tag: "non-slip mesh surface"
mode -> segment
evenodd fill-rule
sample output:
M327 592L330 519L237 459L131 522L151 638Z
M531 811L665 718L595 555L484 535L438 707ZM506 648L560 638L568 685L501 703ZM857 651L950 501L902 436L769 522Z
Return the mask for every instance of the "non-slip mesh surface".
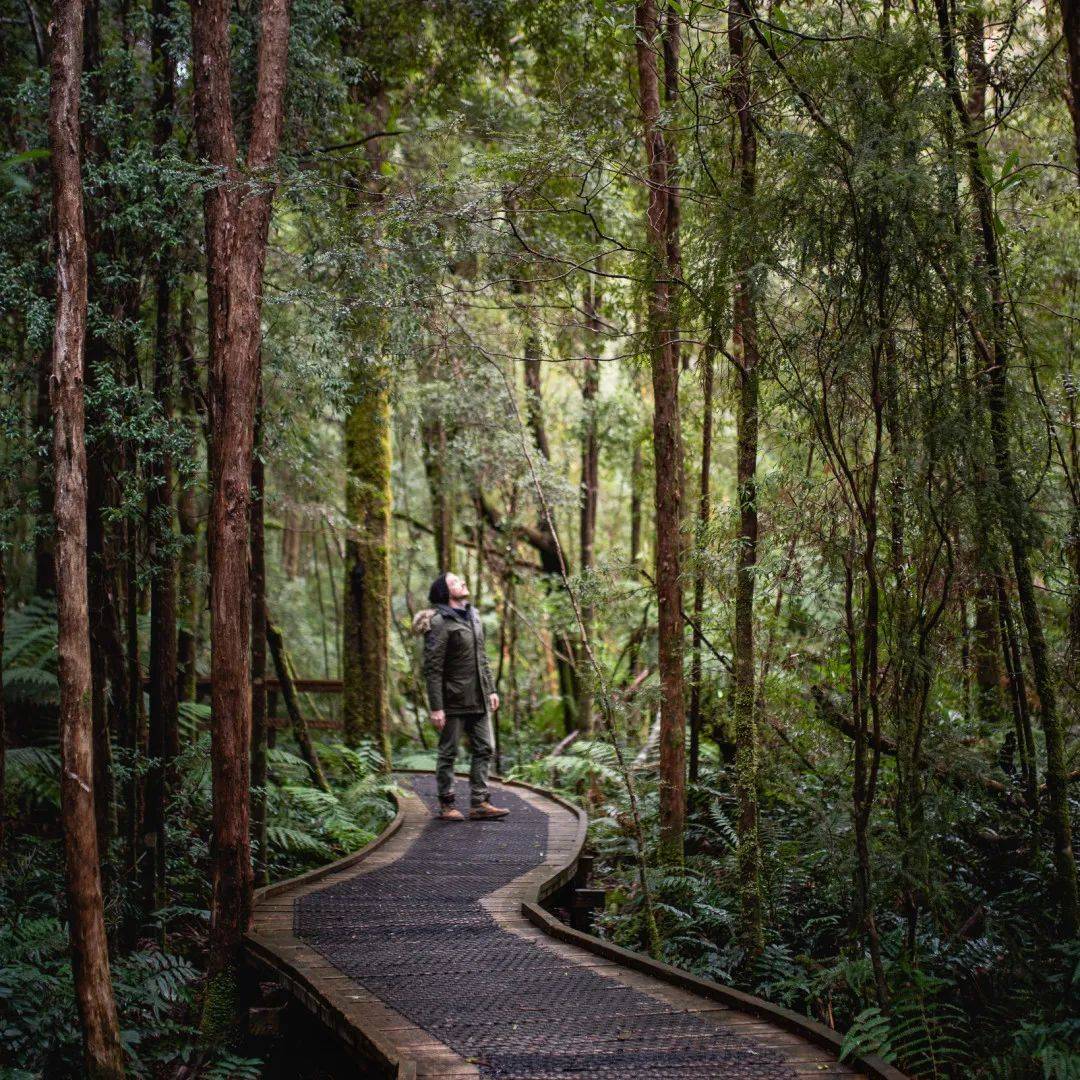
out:
M510 817L498 822L445 823L432 819L403 856L391 864L299 898L295 910L295 933L347 975L406 1018L478 1066L481 1076L517 1080L576 1077L794 1080L794 1074L779 1056L695 1014L688 1014L503 929L480 905L480 900L544 861L549 818L510 791L499 787L492 797L512 810ZM405 778L433 811L437 805L433 776Z

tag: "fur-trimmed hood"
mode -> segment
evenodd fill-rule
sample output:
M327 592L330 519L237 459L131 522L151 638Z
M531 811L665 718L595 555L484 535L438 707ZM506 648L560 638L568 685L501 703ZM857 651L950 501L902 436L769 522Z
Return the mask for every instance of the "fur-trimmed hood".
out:
M433 619L438 612L433 608L425 608L416 612L412 622L412 632L418 636L422 636L426 634L430 628Z

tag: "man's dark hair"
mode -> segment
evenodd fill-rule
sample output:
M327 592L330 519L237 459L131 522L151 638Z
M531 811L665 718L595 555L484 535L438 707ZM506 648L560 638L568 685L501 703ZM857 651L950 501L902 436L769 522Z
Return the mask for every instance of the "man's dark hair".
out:
M447 575L445 572L434 580L429 590L428 599L430 603L434 605L439 604L447 605L450 601L450 595L448 586L446 580Z

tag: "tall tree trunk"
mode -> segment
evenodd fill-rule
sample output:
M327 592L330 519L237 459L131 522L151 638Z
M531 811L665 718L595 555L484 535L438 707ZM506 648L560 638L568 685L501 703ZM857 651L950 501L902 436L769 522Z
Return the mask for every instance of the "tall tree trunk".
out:
M1068 66L1069 90L1069 103L1074 131L1075 153L1074 163L1080 185L1080 0L1061 0L1062 14ZM1078 690L1075 673L1080 669L1080 508L1074 494L1067 552L1073 578L1069 610L1069 622L1066 670L1074 673L1071 685L1074 693ZM1069 458L1073 477L1080 477L1080 440L1078 423L1076 394L1070 394L1067 401L1069 436ZM1068 376L1073 379L1071 349L1068 353Z
M6 845L7 833L7 803L6 768L7 731L3 681L4 640L6 617L6 567L4 547L0 544L0 857Z
M702 717L701 701L702 681L702 623L704 607L705 575L702 562L699 558L694 574L692 651L689 719L690 733L690 751L689 774L691 782L696 782L699 774L700 740ZM714 348L710 342L701 353L703 405L702 443L699 476L698 522L698 543L703 545L711 511L710 477L712 454L714 380L715 368Z
M743 217L749 226L739 245L738 271L733 300L733 334L736 356L740 363L738 374L737 495L740 523L737 555L733 647L733 699L736 748L736 784L739 806L738 833L738 859L742 936L752 955L763 948L760 843L758 832L758 747L755 675L754 604L758 538L758 523L756 479L759 417L759 352L751 250L756 189L756 138L752 108L752 82L750 50L744 29L750 13L745 0L734 0L728 31L732 67L732 90L739 128L737 160Z
M642 520L642 489L644 468L641 441L635 437L630 464L629 547L629 562L632 569L636 575L641 554ZM643 624L640 630L636 628L632 631L627 648L627 683L631 683L636 676L640 646L646 628Z
M1037 808L1038 798L1037 791L1036 752L1030 716L1020 643L1017 638L1004 574L995 574L996 595L1001 644L1013 714L1014 732L1017 747L1021 760L1021 769L1028 805L1033 811Z
M666 192L667 210L665 218L667 263L669 280L669 302L672 318L672 329L669 346L676 364L684 368L689 360L689 354L682 356L679 328L679 291L676 281L682 274L680 227L681 222L680 173L676 132L668 129L664 134L666 154ZM665 3L663 10L663 29L662 36L664 107L674 112L679 99L679 65L681 45L681 17L675 4ZM684 475L684 490L688 485Z
M91 623L92 710L94 733L95 800L99 848L107 854L104 863L106 892L110 891L111 860L108 856L120 819L113 764L112 741L125 745L130 723L128 709L131 698L121 617L122 586L117 554L119 526L108 522L120 499L114 478L109 475L111 464L115 473L126 466L124 451L100 417L91 414L90 425L102 427L88 453L87 480L88 511L87 536L90 609L96 614ZM88 0L85 6L85 65L95 114L106 96L101 73L99 0ZM103 336L90 330L84 349L84 370L87 385L96 390L109 362L109 351ZM84 208L88 250L113 256L114 236L98 227L90 208ZM102 165L107 154L94 124L83 121L82 133L88 159ZM113 312L116 297L95 274L88 279L88 287L101 311Z
M583 424L581 454L580 549L581 571L584 576L591 572L595 559L595 545L599 492L599 439L596 407L600 373L598 360L588 356L583 362L582 385ZM590 679L582 674L588 670L587 658L582 647L578 654L578 721L580 729L588 735L593 727L593 689ZM597 301L594 281L586 285L585 310L591 348L595 349L601 327L596 311ZM590 601L582 605L582 617L585 636L591 636L595 615L595 607Z
M47 595L56 593L56 579L54 549L54 534L51 521L53 494L53 483L47 458L43 456L38 458L36 478L36 489L39 518L34 536L35 595ZM35 413L36 427L43 441L51 427L49 388L52 361L50 351L42 349L38 356Z
M390 570L389 551L391 511L390 475L391 471L390 412L386 370L380 370L372 379L355 383L355 403L345 424L347 488L346 503L350 531L346 547L346 595L344 629L344 731L346 744L354 746L366 737L374 741L389 769L391 760L389 698Z
M515 281L515 291L523 297L525 329L524 366L525 403L527 424L535 446L546 462L551 463L551 452L545 424L541 375L540 342L533 313L529 309L534 286L530 278L524 277ZM567 735L579 728L579 689L573 660L576 650L570 635L561 627L553 632L558 687L563 709L564 730ZM553 534L558 527L553 516L550 521L541 509L533 538L546 577L546 586L552 590L562 584L562 571L570 572L566 553L559 550Z
M252 494L250 510L251 584L251 676L252 688L251 831L257 853L255 861L255 882L258 887L268 883L267 838L268 725L266 680L267 664L266 572L265 553L265 470L262 455L262 415L261 407L257 417L252 473Z
M85 1067L90 1080L107 1080L124 1076L123 1058L110 975L94 805L93 746L86 539L87 473L83 371L87 313L87 256L80 159L79 102L83 55L83 6L80 0L56 0L53 12L49 124L57 264L57 301L50 397L54 419L54 462L60 704L61 814L64 829L69 927L74 981L82 1031Z
M141 832L144 848L144 901L148 910L158 905L163 896L164 883L166 778L170 748L178 744L177 617L176 570L173 501L173 470L171 456L164 449L154 463L149 498L148 530L150 535L151 601L148 744L150 765L146 780L144 817ZM173 373L170 319L171 291L166 268L159 268L157 321L155 351L154 390L164 421L171 424Z
M1064 727L1058 708L1055 679L1036 596L1030 562L1029 523L1034 510L1025 502L1013 469L1008 401L1009 334L1000 254L994 220L993 193L984 169L984 154L978 136L983 120L981 100L973 117L962 95L958 82L955 36L947 0L935 0L948 90L959 123L968 160L968 178L977 214L983 261L980 306L988 325L988 338L975 340L983 361L986 400L997 485L998 522L1010 549L1019 603L1027 638L1046 748L1047 815L1053 835L1055 876L1054 889L1064 935L1071 937L1080 930L1080 905L1075 857L1072 847ZM981 64L982 24L967 33L975 67Z
M137 562L137 529L134 521L128 520L121 531L124 549L125 654L128 694L125 711L130 723L123 731L123 745L132 763L145 760L147 749L142 670L140 659L138 567ZM141 769L131 769L127 780L124 805L124 874L127 881L137 883L139 874L139 858L142 851L139 835L144 809L144 787ZM136 905L130 905L125 912L122 928L122 941L125 947L134 946L138 932Z
M147 528L150 540L151 588L150 665L148 752L150 763L146 779L143 823L140 831L144 847L143 859L144 905L147 911L156 909L164 899L166 840L166 772L169 747L179 742L174 730L178 721L177 640L177 605L173 491L174 478L172 457L166 447L151 462ZM168 250L161 253L156 270L156 317L153 385L162 420L170 429L173 417L174 371L174 339L172 323L172 268ZM155 148L160 158L172 136L175 68L170 46L169 22L170 10L166 0L155 0L152 13L151 53L155 74Z
M660 767L660 849L664 862L682 862L685 815L685 722L681 564L683 542L681 537L683 458L678 402L679 361L671 309L671 274L668 219L670 208L669 161L664 132L660 126L660 95L657 65L659 26L656 0L641 0L636 9L639 98L647 160L647 240L652 259L648 300L649 332L654 403L653 422L656 522L656 579L661 697Z
M239 170L232 112L229 40L231 6L227 0L196 0L191 4L195 127L201 157L220 172L220 181L204 194L210 355L210 415L212 438L212 485L208 543L210 572L213 831L211 845L212 883L209 972L202 1027L208 1032L235 1023L239 1001L240 944L250 918L252 883L249 830L250 744L250 603L248 514L255 417L260 371L262 285L273 190L273 174L281 134L289 32L289 0L265 0L260 9L255 103L245 173Z
M199 581L198 504L194 474L189 472L180 489L177 502L177 515L181 540L178 571L178 641L177 646L178 696L181 701L194 701L196 696L196 662L199 613ZM185 288L180 303L177 348L179 365L181 413L190 427L193 447L197 433L202 428L197 405L198 377L194 352L194 323L191 292ZM179 747L169 746L169 755L174 755Z
M1063 28L1066 45L1068 80L1068 98L1074 131L1075 165L1080 171L1080 0L1061 0Z
M425 425L423 445L423 457L431 501L432 528L436 563L439 572L451 572L454 568L454 507L451 487L446 468L447 440L445 423L440 416Z

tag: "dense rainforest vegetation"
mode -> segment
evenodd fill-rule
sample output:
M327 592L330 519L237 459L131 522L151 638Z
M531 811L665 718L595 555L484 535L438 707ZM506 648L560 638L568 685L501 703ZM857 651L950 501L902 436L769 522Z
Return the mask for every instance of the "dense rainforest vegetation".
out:
M1080 906L1074 853L1080 726L1080 5L1074 0L769 1L279 0L0 0L0 1075L13 1077L259 1077L268 1052L244 1036L239 951L254 888L362 847L392 816L390 767L431 767L435 748L411 622L439 571L469 579L503 702L496 724L498 771L560 790L587 805L606 903L598 933L816 1018L917 1077L1080 1077Z

